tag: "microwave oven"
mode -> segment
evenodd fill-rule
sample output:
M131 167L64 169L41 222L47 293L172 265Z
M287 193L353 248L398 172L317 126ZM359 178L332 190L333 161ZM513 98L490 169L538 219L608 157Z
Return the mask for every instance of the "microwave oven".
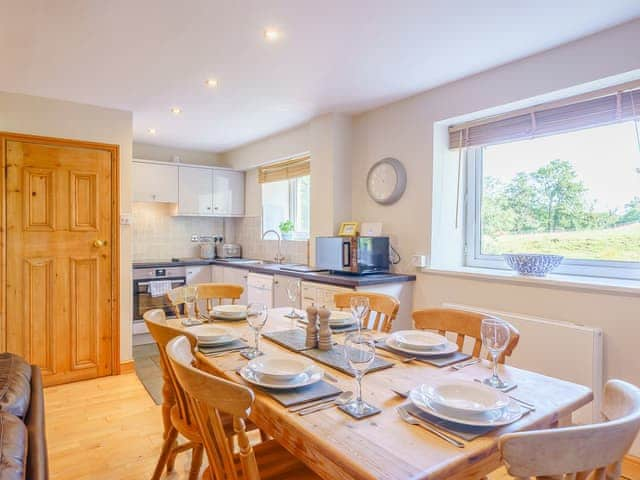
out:
M340 273L359 274L384 273L389 271L389 237L378 237L358 236L356 237L316 237L316 243L315 262L317 267Z

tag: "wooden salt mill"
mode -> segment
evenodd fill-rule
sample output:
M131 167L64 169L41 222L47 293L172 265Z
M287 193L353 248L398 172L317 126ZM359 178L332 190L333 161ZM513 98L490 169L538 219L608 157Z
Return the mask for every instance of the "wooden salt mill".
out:
M326 351L332 349L332 332L329 324L329 320L331 312L323 306L318 310L319 326L319 338L318 349Z
M318 332L317 317L318 309L312 304L311 306L307 307L306 311L307 317L307 324L306 333L305 348L316 348L318 345Z

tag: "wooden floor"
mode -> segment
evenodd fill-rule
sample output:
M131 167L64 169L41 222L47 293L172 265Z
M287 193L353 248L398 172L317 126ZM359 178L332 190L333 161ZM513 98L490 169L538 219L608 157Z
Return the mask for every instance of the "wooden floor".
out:
M134 373L52 387L45 389L47 430L51 480L134 480L143 480L151 477L161 446L162 428L160 407L153 402ZM178 455L175 472L165 478L173 480L186 480L190 461L190 453ZM630 479L640 480L640 463L628 463L625 467L625 476ZM502 480L512 478L500 471L490 476L491 480Z

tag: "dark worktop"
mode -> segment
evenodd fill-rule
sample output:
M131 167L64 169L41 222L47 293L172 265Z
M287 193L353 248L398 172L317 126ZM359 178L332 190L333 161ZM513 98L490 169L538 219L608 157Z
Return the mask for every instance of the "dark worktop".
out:
M333 274L326 272L298 272L287 270L282 270L280 265L273 263L256 264L252 263L244 264L232 263L216 260L210 260L195 258L189 258L175 262L169 261L156 261L134 262L133 269L152 268L161 268L181 266L216 265L247 270L251 272L273 275L278 274L299 278L303 280L345 287L354 287L416 281L416 275L388 273L361 275L339 274Z

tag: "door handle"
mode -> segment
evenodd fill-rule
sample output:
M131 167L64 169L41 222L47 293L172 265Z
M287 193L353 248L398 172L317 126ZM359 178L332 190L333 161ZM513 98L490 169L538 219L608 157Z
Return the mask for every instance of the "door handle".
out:
M93 242L93 246L97 248L99 248L103 247L107 245L107 241L105 240L101 240L97 239Z

